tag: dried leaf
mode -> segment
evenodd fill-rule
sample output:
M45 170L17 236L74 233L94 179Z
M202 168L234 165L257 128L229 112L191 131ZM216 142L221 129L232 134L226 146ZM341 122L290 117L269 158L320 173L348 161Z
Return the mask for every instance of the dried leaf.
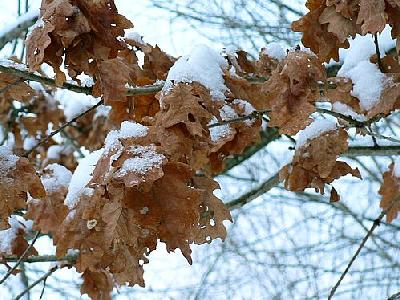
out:
M386 218L388 223L391 223L397 216L400 211L400 179L396 175L394 171L395 165L393 162L389 167L389 170L383 174L383 183L380 188L379 193L382 197L382 199L380 203L380 207L386 212Z
M352 169L347 163L336 160L339 154L346 152L348 147L347 140L348 136L346 130L340 129L335 131L334 130L324 133L318 137L311 140L307 144L296 150L292 163L284 167L280 172L280 179L285 181L285 188L292 191L302 191L308 188L312 188L324 195L324 186L345 175L350 174L356 177L361 178L360 172L356 169ZM334 190L332 200L338 201L338 197Z

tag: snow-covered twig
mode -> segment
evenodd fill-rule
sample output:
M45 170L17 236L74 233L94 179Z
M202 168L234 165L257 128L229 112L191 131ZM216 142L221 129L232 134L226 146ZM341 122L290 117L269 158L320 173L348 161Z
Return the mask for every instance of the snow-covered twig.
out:
M92 95L93 91L92 87L81 86L74 84L66 82L61 86L57 86L56 82L54 79L39 75L38 73L29 72L25 65L16 63L9 60L0 60L0 72L10 74L24 79L41 83L50 86L57 87L69 90L74 92L81 93L88 95ZM147 86L143 86L128 88L126 92L127 96L141 95L145 95L154 94L162 90L163 84L161 83L151 85Z
M27 31L29 27L30 27L35 24L35 23L38 19L39 15L39 10L32 10L17 18L15 22L7 26L3 29L1 30L0 35L0 49L1 49L8 43L17 38L22 34L20 33Z

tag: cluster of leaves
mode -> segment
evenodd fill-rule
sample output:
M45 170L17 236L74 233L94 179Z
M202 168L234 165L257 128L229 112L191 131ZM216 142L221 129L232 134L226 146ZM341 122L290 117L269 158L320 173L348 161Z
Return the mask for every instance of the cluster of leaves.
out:
M171 82L159 94L129 95L127 87L140 87L167 80L168 72L178 60L139 39L124 37L126 30L134 25L119 13L112 0L42 0L41 20L27 40L27 64L31 72L40 71L41 64L46 63L53 67L58 87L65 87L66 77L62 67L77 84L84 87L80 74L89 75L93 82L90 92L96 97L100 97L111 110L108 116L91 111L62 132L65 140L72 141L68 147L53 140L24 154L22 150L27 136L39 139L47 137L49 123L57 129L68 119L55 98L58 88L41 86L34 89L17 75L4 72L0 74L2 124L12 132L15 140L13 154L3 146L0 155L1 164L0 191L3 199L0 205L0 229L8 229L8 217L18 210L26 211L25 218L33 220L33 229L52 236L58 256L62 257L71 249L79 251L74 267L84 275L81 291L96 299L108 299L114 285L144 285L143 264L148 262L148 255L156 249L158 240L165 243L168 251L180 249L187 260L191 263L191 243L202 244L226 237L225 220L232 220L229 211L212 192L219 186L212 177L223 171L225 160L258 142L262 123L254 112L268 112L268 126L277 128L281 134L294 136L315 122L312 117L322 93L330 103L342 102L367 120L386 115L400 107L398 73L387 73L389 81L376 104L369 110L362 109L358 98L352 92L352 81L348 78L328 78L323 63L331 58L338 59L338 49L348 47L347 37L356 35L381 32L386 24L392 25L395 38L398 30L393 20L400 10L395 1L381 1L372 8L373 1L336 1L308 0L307 5L311 12L293 25L293 29L304 32L303 43L315 52L293 50L280 60L261 50L258 60L251 60L244 51L226 53L218 67L225 90L222 97L217 97L210 87L201 81ZM347 174L361 178L359 171L336 159L348 149L348 128L354 125L345 117L338 126L309 137L296 149L293 161L281 170L280 176L288 190L297 191L313 188L323 194L326 185ZM400 205L393 205L400 193L400 183L391 166L381 189L383 209L389 209L388 221L393 220L400 209ZM76 156L82 146L91 151L87 182L73 193L71 174L80 172ZM398 63L391 59L381 61L375 57L370 61L386 65ZM4 255L21 255L21 247L14 247ZM339 201L339 194L332 188L331 201ZM22 232L12 245L21 245ZM139 63L138 52L144 56L144 64ZM21 108L13 107L15 100L21 104ZM17 62L10 67L24 68ZM248 80L249 77L267 80ZM366 134L359 126L358 133Z

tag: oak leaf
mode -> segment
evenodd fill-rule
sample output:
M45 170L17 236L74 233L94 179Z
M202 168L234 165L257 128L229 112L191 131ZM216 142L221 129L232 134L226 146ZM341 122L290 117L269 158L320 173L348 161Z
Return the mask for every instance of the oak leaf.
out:
M395 169L395 164L393 163L389 166L389 170L383 174L383 183L379 189L379 193L382 197L380 204L380 207L386 212L386 216L387 222L391 223L397 216L400 211L400 178L396 176Z
M360 172L356 169L352 169L347 163L341 161L337 161L337 157L348 150L348 145L347 140L348 136L346 130L341 129L328 131L317 137L312 139L296 150L292 163L282 168L279 174L281 180L284 181L285 188L292 191L303 191L307 188L312 188L324 195L325 184L329 184L341 177L350 174L356 177L361 178ZM335 190L333 190L331 201L337 202L339 198Z

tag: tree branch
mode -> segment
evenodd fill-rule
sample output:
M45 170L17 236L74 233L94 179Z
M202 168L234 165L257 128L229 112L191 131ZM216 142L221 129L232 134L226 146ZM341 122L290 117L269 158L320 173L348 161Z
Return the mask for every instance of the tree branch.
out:
M250 191L237 198L224 204L231 210L239 208L248 203L267 192L279 184L279 172L269 178L260 185L254 189ZM343 154L342 156L352 156L356 155L361 156L384 156L397 155L400 151L400 146L383 146L381 147L358 146L354 147L349 147L348 152ZM379 152L382 151L382 153Z
M373 222L373 224L361 242L361 243L354 254L343 272L333 288L332 289L328 297L328 300L332 299L337 289L340 285L342 281L343 280L350 269L352 265L357 258L361 251L364 247L366 243L374 231L380 224L382 220L387 213L387 212L391 210L396 203L400 200L400 196L399 198L395 199L392 203L386 210L382 211L378 218Z
M41 83L50 86L57 87L70 90L71 91L88 95L92 95L93 91L93 87L86 87L66 82L62 86L58 86L54 79L39 75L38 73L33 73L28 70L26 66L22 64L18 64L12 61L8 60L0 60L0 72L10 74L24 79ZM126 95L130 96L139 95L148 95L154 94L158 92L163 88L164 84L163 83L153 84L153 85L133 87L127 89Z
M25 259L24 262L26 263L30 263L51 262L66 262L71 264L75 263L78 254L72 254L61 257L58 257L54 255L49 255L31 256ZM18 261L19 257L15 256L7 256L9 257L4 257L4 261L9 262L14 262Z
M67 127L71 125L79 119L85 115L89 113L105 102L101 100L93 106L88 109L72 119L69 122L65 123L59 128L39 141L38 142L35 146L31 149L25 152L24 155L26 157L28 156L35 150L40 146L46 143L47 142L54 136L65 129Z
M12 275L13 273L21 263L25 261L26 257L29 252L33 247L40 233L38 232L37 232L30 245L28 245L28 246L23 253L18 259L15 264L5 275L0 281L0 285L6 281L8 277Z
M46 281L48 277L49 277L56 271L60 268L59 266L55 266L51 268L50 268L48 272L35 281L30 285L15 298L15 300L19 300L20 299L28 292L34 287L43 281Z

